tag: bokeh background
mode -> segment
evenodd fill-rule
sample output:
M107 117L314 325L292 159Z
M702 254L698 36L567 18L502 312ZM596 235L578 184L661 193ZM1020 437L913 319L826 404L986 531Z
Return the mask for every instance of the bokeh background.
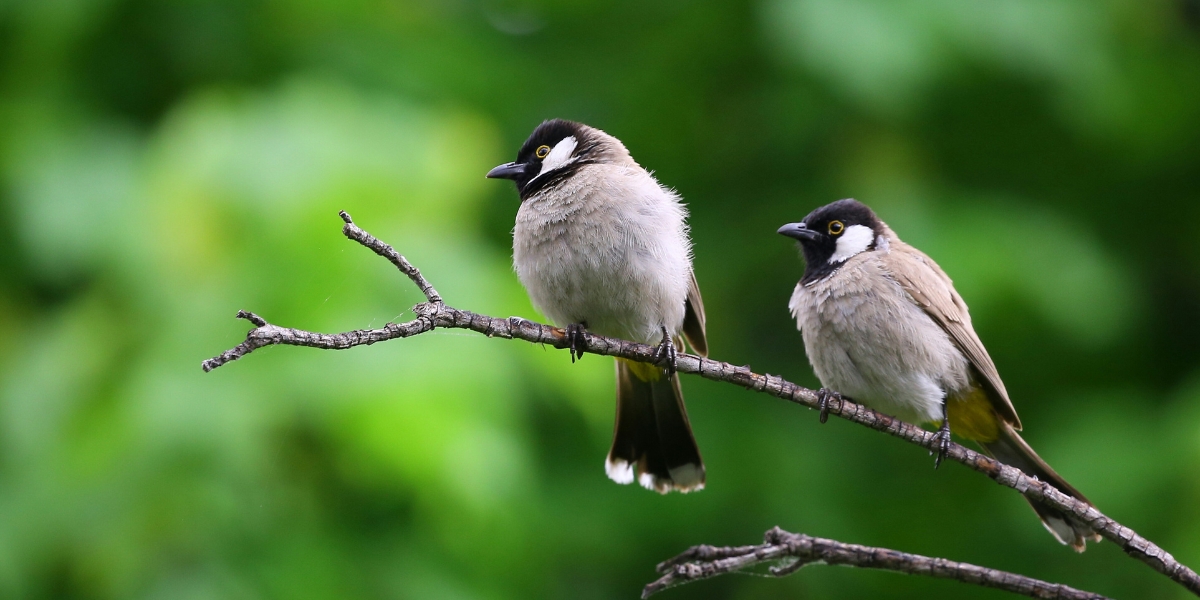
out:
M233 314L247 308L278 324L331 332L407 320L420 294L388 264L340 235L339 208L407 255L455 306L495 315L537 318L510 268L510 232L519 201L510 183L483 179L543 118L572 117L609 131L688 202L714 357L816 386L785 304L804 267L794 244L773 232L823 203L852 195L872 205L901 236L931 254L954 278L1026 424L1027 440L1101 508L1196 568L1200 553L1200 3L1195 0L767 0L716 2L597 0L11 0L0 3L0 598L380 599L632 598L654 577L653 564L695 543L754 544L769 527L975 562L1124 598L1183 598L1183 591L1105 542L1078 556L1053 541L1018 495L952 463L935 472L927 453L885 436L727 385L685 378L691 418L708 465L708 490L666 497L606 480L603 469L614 409L611 359L589 355L573 366L564 352L452 330L343 352L274 347L205 375L199 362L239 342L249 326ZM735 575L666 592L669 598L1003 598L998 592L884 573L814 566L784 580Z

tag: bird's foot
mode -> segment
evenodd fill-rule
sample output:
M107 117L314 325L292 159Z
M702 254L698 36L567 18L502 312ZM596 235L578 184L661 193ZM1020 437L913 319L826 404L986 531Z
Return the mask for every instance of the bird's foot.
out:
M935 461L935 469L938 468L950 449L951 439L951 433L948 419L943 419L942 423L935 435L935 438L938 443Z
M661 328L663 337L661 342L655 351L654 355L655 361L659 366L663 367L669 377L677 371L677 351L670 335L665 327Z
M829 399L834 398L841 402L842 398L841 394L835 391L824 388L820 388L817 392L818 407L820 412L818 421L822 424L826 423L829 415Z
M569 343L569 350L572 363L574 363L577 359L581 360L587 345L584 334L586 327L586 323L574 323L566 325L565 329Z

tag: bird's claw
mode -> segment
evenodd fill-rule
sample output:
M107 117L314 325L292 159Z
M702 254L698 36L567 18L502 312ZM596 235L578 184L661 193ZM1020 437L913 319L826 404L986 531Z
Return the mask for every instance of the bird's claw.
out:
M948 419L943 419L942 423L938 430L935 434L935 438L938 443L935 461L935 469L939 468L941 463L948 453L951 443L951 434Z
M817 392L817 397L818 407L820 412L818 421L822 424L826 423L829 415L829 402L830 398L836 398L840 404L842 397L838 392L824 388L820 388Z
M677 351L673 341L666 328L661 327L663 338L654 353L655 362L659 365L663 367L669 377L677 371Z
M577 359L581 360L587 345L584 334L587 325L581 323L574 323L566 325L565 329L569 343L569 352L573 364Z

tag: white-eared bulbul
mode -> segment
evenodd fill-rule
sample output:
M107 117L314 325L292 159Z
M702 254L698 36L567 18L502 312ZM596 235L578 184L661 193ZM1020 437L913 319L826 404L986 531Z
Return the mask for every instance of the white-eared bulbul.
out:
M555 323L568 329L574 359L584 331L658 346L664 367L617 359L617 411L613 443L605 464L610 479L623 484L637 480L643 487L660 492L700 490L705 484L705 470L689 424L674 364L674 352L683 348L681 336L701 355L707 355L704 308L691 265L691 246L681 198L634 161L621 141L595 128L565 120L549 120L539 125L520 148L516 161L493 168L486 177L514 180L521 200L514 231L514 266L535 307Z
M941 443L939 462L949 445L951 431L980 445L987 454L1045 482L1082 501L1088 501L1041 459L1017 433L1022 426L993 362L973 329L968 309L949 278L931 258L904 242L864 204L847 198L816 209L800 222L783 226L778 233L798 240L807 265L788 305L801 331L808 359L823 387L821 398L827 402L830 389L877 410L911 422L938 424ZM1047 529L1061 542L1083 552L1087 539L1100 540L1094 531L1041 504L1031 503Z

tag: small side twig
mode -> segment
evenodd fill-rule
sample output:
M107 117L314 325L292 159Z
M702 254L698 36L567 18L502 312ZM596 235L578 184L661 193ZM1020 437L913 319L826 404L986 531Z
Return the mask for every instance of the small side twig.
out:
M776 527L765 533L763 544L755 546L719 547L704 545L693 547L681 554L658 565L656 570L664 576L644 587L642 599L674 586L735 572L766 563L781 563L767 570L771 576L780 577L787 576L810 564L840 565L893 571L913 575L921 575L1003 590L1034 598L1065 600L1105 600L1104 596L1016 574L945 559L906 553L884 548L863 546L788 532Z
M378 255L387 259L403 273L413 281L431 304L443 304L442 298L430 283L425 279L417 268L411 264L390 245L379 240L353 223L351 216L345 211L339 211L339 215L344 222L343 233L347 238L351 239L372 250Z
M282 344L328 349L342 349L421 334L437 328L469 329L490 337L513 339L565 349L572 346L566 330L516 317L501 319L447 306L422 274L393 248L354 225L348 214L341 211L345 235L389 260L421 289L428 301L412 308L418 318L402 324L389 323L382 328L327 334L274 326L252 313L240 311L237 316L256 324L241 344L201 363L206 373L266 345ZM1160 547L1096 509L1019 470L954 442L944 457L979 472L1034 501L1059 510L1117 545L1121 550L1200 597L1200 576ZM677 355L677 372L698 375L706 379L730 383L814 409L821 409L817 392L773 375L755 373L749 368L681 352ZM885 433L934 452L940 442L937 434L843 398L830 397L827 413ZM584 352L657 364L656 347L583 332Z
M202 361L202 368L206 373L248 354L261 347L278 344L310 347L322 349L346 349L357 346L406 337L426 332L434 328L434 322L420 319L401 324L389 323L382 328L366 330L356 330L335 334L324 334L276 326L268 323L256 314L239 309L236 318L248 320L257 326L248 332L245 341L215 357Z

